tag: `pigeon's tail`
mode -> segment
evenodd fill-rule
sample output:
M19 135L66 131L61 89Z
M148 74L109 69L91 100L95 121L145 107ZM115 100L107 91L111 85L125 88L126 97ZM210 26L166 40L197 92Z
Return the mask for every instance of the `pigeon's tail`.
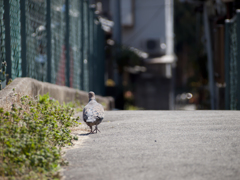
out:
M89 118L85 121L88 122L90 123L95 121L96 120L92 117L87 117Z

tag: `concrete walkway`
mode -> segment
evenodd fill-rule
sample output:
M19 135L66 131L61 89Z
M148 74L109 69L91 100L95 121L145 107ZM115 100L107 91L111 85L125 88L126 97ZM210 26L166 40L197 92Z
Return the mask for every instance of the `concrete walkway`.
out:
M160 179L164 180L169 179L177 180L181 179L198 180L206 179L213 180L240 180L240 111L110 111L105 113L105 120L99 127L101 133L87 135L83 134L79 134L79 138L89 136L79 148L72 149L67 151L66 157L70 164L64 171L65 179L84 180L126 180L133 179L135 180Z

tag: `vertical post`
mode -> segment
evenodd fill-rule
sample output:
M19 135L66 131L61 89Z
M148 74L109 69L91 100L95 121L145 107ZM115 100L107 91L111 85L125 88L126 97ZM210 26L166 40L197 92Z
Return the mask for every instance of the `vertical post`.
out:
M84 17L83 9L84 11L83 6L83 0L80 0L80 15L81 15L80 19L81 23L80 22L81 26L81 44L80 42L81 46L80 50L81 54L81 72L80 76L81 90L84 90L84 62L83 64L84 60L84 19L83 15Z
M89 90L94 91L95 91L93 84L95 83L93 83L94 75L94 69L93 71L94 67L93 67L94 65L93 61L94 59L94 55L93 51L94 43L93 44L94 36L94 11L93 13L94 9L94 6L90 5L92 6L89 6L88 14L89 18L88 17L89 26L89 30L90 34L89 39Z
M20 0L20 8L21 18L20 16L21 22L21 53L22 65L21 69L22 67L22 77L26 77L27 75L27 69L26 52L26 23L25 6L25 0Z
M114 3L113 6L114 13L113 16L114 25L113 30L113 39L115 42L116 50L115 48L114 57L117 57L121 50L121 17L121 1L119 0L114 0L113 3ZM113 75L115 83L120 86L122 85L121 80L121 75L118 74L116 59L113 63Z
M95 23L95 48L93 49L96 49L95 54L96 60L95 58L96 64L96 66L95 67L97 72L95 76L98 82L99 83L95 84L95 88L96 88L99 95L103 95L101 93L101 80L100 82L102 74L101 73L101 69L103 68L101 62L102 58L101 57L100 50L101 52L100 48L101 48L100 44L101 40L101 36L99 32L100 27L98 26L100 26L99 21L96 25Z
M113 18L114 22L113 33L113 38L116 44L117 43L119 46L121 43L121 5L120 0L115 0L113 1L114 5L114 12L113 10L114 14Z
M173 33L174 35L173 28L173 0L165 0L165 17L166 25L165 29L166 35L166 55L173 56L174 56L174 40ZM176 64L174 58L173 63L169 64L166 64L166 66L169 66L170 82L169 102L169 108L170 110L174 110L174 92L175 86L174 88L175 78L174 73Z
M65 42L65 47L66 63L66 68L65 66L66 70L65 68L66 72L66 86L70 87L70 60L69 45L69 0L66 0L65 3L65 11L66 15L65 13L66 21L66 27Z
M47 23L46 23L47 39L47 82L51 83L51 71L52 63L51 59L52 57L51 50L52 52L51 41L51 0L47 0L47 12L46 17Z
M173 48L174 43L173 38L173 0L165 0L165 17L166 25L165 29L166 33L166 55L173 55L174 47Z
M84 0L84 11L83 9L84 15L83 14L84 23L84 40L83 38L84 44L83 48L84 54L84 62L83 60L84 66L84 72L83 70L84 76L84 91L89 91L89 60L89 30L89 26L88 13L89 7L88 0Z
M92 78L91 63L92 59L91 54L92 56L91 51L91 37L92 39L91 35L92 37L91 28L91 23L90 12L89 1L86 1L87 5L87 25L88 23L87 27L88 35L87 39L88 43L88 52L87 50L88 58L88 78L89 76L88 81L88 87L89 91L92 91L91 87L92 88L91 84L92 82Z
M237 20L236 18L237 27L237 31L236 29L237 33L237 71L238 69L237 74L237 110L240 110L240 10L239 8L236 12Z
M7 79L8 77L7 82L11 77L12 79L12 70L11 53L11 41L10 30L11 32L10 25L10 5L8 0L4 0L4 17L5 33L5 45L6 55L7 69L6 74L8 75Z
M214 94L215 90L213 67L213 62L212 57L213 59L212 53L212 49L210 33L209 23L208 19L207 10L206 2L204 5L203 15L204 25L206 40L206 47L208 62L208 73L209 85L211 108L213 111L215 108L215 98Z
M106 95L105 94L105 33L102 29L100 24L99 27L99 32L100 30L99 35L100 40L99 47L99 54L101 58L100 60L101 68L100 84L101 90L100 88L101 92L100 90L102 96Z
M226 19L225 22L225 38L224 42L225 46L225 50L224 54L225 54L224 60L225 66L225 110L230 110L230 25L231 21L228 19Z

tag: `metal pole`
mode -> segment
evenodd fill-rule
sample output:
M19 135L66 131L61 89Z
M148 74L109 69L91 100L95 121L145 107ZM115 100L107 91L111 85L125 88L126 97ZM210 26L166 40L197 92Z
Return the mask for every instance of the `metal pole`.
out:
M237 70L238 68L237 74L238 72L237 77L237 110L240 110L240 9L239 9L236 11L237 15L236 13L237 19L236 18L237 28Z
M81 15L80 19L81 23L80 22L81 26L81 44L80 42L81 46L80 48L81 56L81 61L80 59L81 63L80 61L81 65L81 72L80 76L81 90L84 90L84 62L83 64L84 60L84 21L83 14L84 16L83 9L84 11L83 6L83 0L80 0L80 15Z
M89 91L93 90L90 88L92 88L91 84L92 78L91 63L92 59L91 54L92 56L91 51L91 37L92 39L91 27L90 27L91 25L90 14L89 1L86 1L87 5L87 25L88 23L87 27L88 35L87 39L88 43L88 52L87 50L88 58L88 87Z
M52 64L51 60L52 56L51 51L52 53L51 40L51 0L47 0L47 12L46 17L47 23L46 23L47 39L47 82L51 83L51 70Z
M66 0L65 3L65 7L66 7L65 11L66 15L65 13L66 21L66 28L65 43L66 63L66 68L65 66L66 74L66 86L70 87L70 60L69 45L69 0Z
M25 6L25 0L20 0L20 8L21 12L20 10L21 15L20 20L21 18L21 51L22 67L21 65L22 71L22 77L26 77L27 75L27 69L26 52L26 23Z
M93 44L94 38L94 15L95 7L90 5L88 14L89 18L89 30L90 34L89 39L89 90L94 91L95 91L93 83L94 75L94 61L93 63L94 57L94 52L93 54L94 48L93 49L94 45L94 42Z
M106 63L105 58L105 33L99 24L100 34L100 36L99 34L101 40L100 47L100 54L101 60L100 62L102 67L101 68L101 77L100 81L101 87L101 95L104 96L105 94L105 61Z
M174 46L173 29L173 0L165 0L165 10L166 30L165 28L166 32L166 55L173 55L174 53L174 49L173 44Z
M114 24L113 31L113 39L115 42L115 46L116 48L114 54L115 59L120 52L121 44L121 5L120 0L114 0L113 3L114 3L113 7L114 9L113 14L114 12L113 17ZM117 85L121 86L121 75L118 74L116 59L115 60L113 63L113 72L114 80Z
M208 71L209 87L210 95L211 105L211 109L214 110L215 108L215 99L214 95L215 89L214 79L213 62L212 57L213 59L212 53L212 49L210 33L209 23L208 19L206 3L204 3L204 7L203 14L204 25L206 40L206 46L208 62Z
M5 32L5 45L6 55L7 69L6 74L8 75L7 80L8 81L11 77L12 79L12 70L11 53L11 41L10 30L11 32L10 25L10 5L8 0L4 0L4 16Z
M225 108L226 110L230 110L230 32L229 34L230 30L230 25L231 21L227 19L225 21L225 38L224 42L225 46L225 53L224 51L225 55Z
M113 33L113 38L116 44L121 45L121 7L120 0L115 0L113 1L114 5L114 12L113 10L114 14L113 18L114 22Z
M83 39L84 43L83 49L84 53L84 72L83 70L84 76L84 91L89 91L89 66L88 68L89 60L89 25L88 21L89 23L88 17L89 19L88 14L89 6L87 5L89 5L87 0L84 0L84 11L83 9L84 15L84 41Z
M173 0L165 0L165 13L166 27L165 32L166 30L166 55L174 56L174 46L173 29ZM170 86L169 99L169 108L170 110L174 110L174 89L175 77L174 75L176 63L174 62L170 64L166 64L166 66L171 66L170 70L171 72Z

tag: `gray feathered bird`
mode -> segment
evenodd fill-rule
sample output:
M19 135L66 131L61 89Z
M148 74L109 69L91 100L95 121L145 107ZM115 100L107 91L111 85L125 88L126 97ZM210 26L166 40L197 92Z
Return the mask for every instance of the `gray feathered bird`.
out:
M89 93L89 101L88 103L83 110L83 119L86 124L90 127L91 131L90 133L93 133L98 131L100 132L97 127L97 125L101 123L104 117L104 109L102 105L98 103L95 99L95 93L91 91ZM93 132L92 130L92 126L94 126L95 124L95 128Z

